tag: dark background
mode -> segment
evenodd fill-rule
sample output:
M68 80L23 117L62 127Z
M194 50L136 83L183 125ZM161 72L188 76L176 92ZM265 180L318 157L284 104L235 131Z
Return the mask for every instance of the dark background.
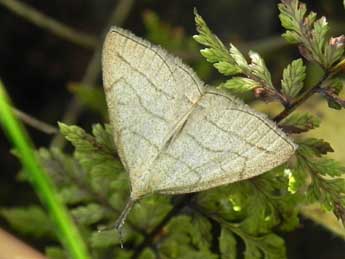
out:
M50 32L34 25L0 5L0 76L17 108L53 125L62 118L65 111L73 96L66 86L71 82L80 82L94 51L69 42L54 35ZM176 1L140 0L135 2L123 26L146 38L147 31L143 22L143 14L148 10L154 11L163 22L182 30L188 38L195 33L193 7L197 7L199 12L207 22L210 27L224 42L232 41L241 46L252 46L273 38L282 32L278 18L277 1L269 0L255 0ZM99 37L107 23L111 13L118 1L112 0L75 0L43 1L25 0L24 2L39 10L45 14L78 30ZM292 233L286 235L289 259L345 259L345 242L309 220L303 219L301 228ZM16 175L20 168L18 161L9 153L10 145L4 137L0 135L1 164L0 205L8 207L32 203L36 198L29 185L16 181ZM344 24L345 11L340 0L320 1L305 1L309 8L329 18L331 24L340 27ZM264 50L263 55L273 72L273 78L278 78L282 67L297 54L295 48L284 45L276 49ZM97 113L86 110L80 114L77 124L87 128L92 124L103 120ZM28 127L36 146L48 146L52 137ZM43 244L24 236L19 237L41 249ZM200 76L210 82L217 79L216 73ZM1 226L11 231L4 221L0 221ZM97 85L101 86L101 79L99 75Z

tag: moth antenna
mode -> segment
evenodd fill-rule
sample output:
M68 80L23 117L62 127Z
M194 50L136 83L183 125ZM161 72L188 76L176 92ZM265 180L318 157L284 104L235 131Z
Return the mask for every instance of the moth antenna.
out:
M113 225L109 226L103 226L98 228L98 230L99 232L107 230L111 230L115 229L118 232L120 240L121 246L122 249L123 247L122 232L121 232L129 213L133 207L136 202L136 200L135 200L130 197L127 202L119 217L117 219Z

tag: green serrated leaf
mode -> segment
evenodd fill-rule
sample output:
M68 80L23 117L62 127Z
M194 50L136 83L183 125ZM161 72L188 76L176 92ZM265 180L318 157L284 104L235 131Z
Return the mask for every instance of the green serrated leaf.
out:
M300 44L299 48L302 55L308 60L314 61L321 65L325 69L329 69L336 61L340 59L344 51L344 42L345 38L343 36L336 38L338 39L332 38L329 42L327 34L329 30L328 24L326 18L322 17L316 20L316 13L311 12L306 16L306 5L296 0L291 0L287 1L283 1L278 6L280 13L279 17L282 25L287 31L282 35L288 42L296 44L296 43Z
M194 35L193 38L195 41L202 45L209 46L210 46L209 40L204 36L202 35Z
M214 64L214 67L222 74L226 76L236 75L237 74L241 73L241 69L237 66L229 63L227 62L222 61Z
M193 36L194 40L203 45L208 47L207 48L200 50L201 55L205 57L208 62L212 63L217 70L222 74L227 75L225 76L233 75L241 73L241 69L236 63L230 53L216 35L215 36L208 27L206 23L201 16L197 13L196 9L194 10L195 16L196 27L199 34Z
M129 217L132 222L140 222L141 226L148 231L151 231L164 217L172 208L170 201L170 197L163 196L159 195L153 195L141 201L133 208Z
M232 44L230 44L230 54L233 59L238 66L239 66L241 70L246 71L250 70L249 69L248 63L246 59L244 57L242 53Z
M78 178L84 178L85 174L75 166L75 162L72 157L69 156L62 153L62 151L56 148L47 149L43 148L39 148L38 153L39 157L43 165L50 177L54 180L55 184L59 187L64 187L68 186L72 184L71 178L77 177Z
M166 227L165 230L166 237L160 246L160 252L167 258L204 258L215 259L218 257L209 251L209 244L204 246L208 241L200 241L200 238L203 238L203 232L197 226L193 224L192 218L188 216L175 216L169 223ZM209 233L209 227L207 226L206 228ZM211 235L207 232L207 236ZM202 229L206 229L204 227Z
M343 107L337 102L330 99L327 100L328 106L329 108L337 110L341 110Z
M345 195L345 179L341 178L336 178L328 179L318 176L316 172L312 172L312 182L309 186L307 196L311 202L319 201L325 209L329 211L334 211L337 216L336 211L345 209L345 205L344 201Z
M323 158L310 162L310 166L313 171L316 172L321 175L326 176L335 177L339 177L345 174L345 167L339 162L335 160L326 158Z
M251 58L251 63L249 66L252 74L264 82L264 85L268 87L273 89L274 88L272 83L271 76L271 75L264 61L261 56L257 53L253 51L250 51L249 54L250 60Z
M300 37L296 32L290 31L286 31L286 32L282 34L282 36L288 43L292 44L296 44L300 42L301 41Z
M343 76L337 76L339 77L332 78L325 87L332 89L332 93L333 92L337 95L339 95L343 89L345 85L345 77Z
M249 238L244 240L246 247L244 254L244 259L257 259L261 258L268 259L282 259L287 258L286 253L284 241L282 238L274 234L268 234L261 237Z
M105 125L105 127L100 124L96 124L92 126L92 134L95 138L95 139L98 144L103 146L110 153L114 153L116 149L115 146L113 139L112 130L110 125L108 124Z
M327 21L325 17L322 17L320 18L314 22L314 27L312 31L312 35L314 40L314 43L317 49L319 55L322 55L323 50L325 43L325 37L329 29Z
M80 189L80 187L73 185L69 185L71 186L63 187L62 187L59 193L61 197L65 204L74 205L72 204L77 204L82 202L86 202L92 200L93 197L87 191Z
M103 231L97 231L92 233L90 239L90 243L91 247L96 248L106 248L115 245L119 245L121 242L118 232L113 230L105 230ZM124 243L129 237L128 234L128 230L125 225L124 228L121 232L121 238Z
M60 129L61 134L69 141L72 143L79 152L86 152L90 154L97 151L99 149L98 148L95 144L91 135L86 133L85 130L77 126L73 125L67 125L63 123L59 122L58 125Z
M293 0L289 1L285 1L277 5L280 12L279 19L280 17L281 24L285 29L293 31L299 31L300 27L300 25L298 22L302 20L306 12L306 7L304 4L300 4L298 0Z
M219 249L221 253L221 259L236 259L237 257L237 242L233 233L226 228L222 227L221 232L219 239Z
M228 61L224 61L224 57L222 52L216 49L206 48L200 50L201 55L206 58L207 61L211 63L223 62L227 62L228 64Z
M273 171L269 172L262 176L256 178L251 181L232 184L227 188L226 187L201 193L198 196L198 204L210 213L215 213L230 222L241 222L241 226L242 230L253 235L260 235L264 233L271 232L273 227L279 225L286 229L292 229L298 225L298 220L296 208L297 196L288 192L288 178L284 173L285 165Z
M317 13L316 13L312 11L306 16L305 20L305 24L309 26L310 28L316 20L317 16Z
M304 85L304 81L306 77L306 68L303 64L303 63L302 59L298 59L296 60L295 60L284 69L283 74L283 78L281 82L282 86L282 92L286 95L293 98L297 96L300 92Z
M248 233L242 229L241 224L233 224L226 221L220 218L216 217L215 216L215 220L222 224L222 227L230 231L237 236L242 239L245 246L244 254L244 258L249 259L282 259L286 258L286 253L284 241L281 237L273 233L255 235ZM230 236L230 239L232 243L234 238Z
M321 156L326 154L329 152L334 152L334 151L330 144L322 139L311 138L307 138L297 142L298 146L299 144L299 149L298 153L303 152L304 152L303 156L311 158L316 157L321 157Z
M93 130L95 135L95 137L87 133L79 127L73 125L71 126L61 123L59 125L61 132L65 137L68 140L74 145L75 149L75 156L86 171L90 171L97 165L109 168L113 173L118 172L122 172L123 168L121 162L117 159L115 150L113 150L114 146L109 128L105 130L102 126L96 125ZM110 141L109 144L105 142Z
M71 209L71 213L76 221L81 224L84 225L90 225L100 221L102 219L107 216L108 211L104 208L101 205L91 203L85 206L81 206Z
M281 126L287 130L287 131L295 133L300 133L308 131L315 128L319 127L320 123L320 119L308 113L297 113L291 115L285 119L281 122Z
M194 215L192 222L194 226L198 231L195 231L195 233L192 237L192 242L198 246L199 247L209 248L212 241L211 229L211 225L209 221L204 217L202 217L198 215Z
M344 34L340 36L336 37L331 37L329 41L325 44L324 51L324 57L325 67L328 68L330 67L339 60L341 59L344 53L345 38Z
M197 35L193 37L203 45L210 47L214 49L222 50L225 54L227 51L224 45L223 44L216 35L214 35L207 25L203 18L199 15L196 9L194 9L195 20L197 32L201 35Z
M98 161L93 160L94 164L90 164L89 177L89 182L92 189L101 194L105 196L108 196L112 189L112 187L118 180L122 184L123 188L128 190L129 185L127 176L125 181L121 176L122 172L117 170L113 165L113 161L106 160L106 161L102 163Z
M198 194L198 205L210 212L215 212L223 218L229 221L241 221L245 218L246 214L247 202L249 201L248 197L251 197L251 190L250 186L246 183L241 183L237 184L230 184L229 188L223 187L218 188L209 190Z
M298 166L302 168L305 173L308 173L311 179L311 183L307 187L306 195L307 201L311 203L318 202L328 211L333 211L337 217L345 222L345 216L341 211L345 212L345 179L343 178L345 175L345 167L335 160L323 157L319 158L314 155L314 150L304 145L300 145L301 151L297 150Z
M4 218L15 230L26 235L32 236L37 238L42 237L55 238L55 231L53 225L45 211L40 207L33 205L28 207L6 208L2 208L0 211L0 216Z
M223 88L230 90L232 93L237 94L242 94L252 90L258 87L258 83L255 81L247 78L241 77L233 77L233 78L228 80L224 83L221 84L220 87Z

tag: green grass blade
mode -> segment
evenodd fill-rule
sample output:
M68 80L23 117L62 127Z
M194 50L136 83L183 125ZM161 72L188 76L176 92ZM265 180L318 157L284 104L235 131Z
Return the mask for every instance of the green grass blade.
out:
M33 146L29 137L20 121L14 116L10 104L10 100L2 83L0 80L0 123L19 154L23 166L33 187L44 205L45 205L55 224L58 237L73 259L87 259L91 258L88 253L86 246L78 231L78 230L59 196L53 183L45 172L38 159L35 153Z

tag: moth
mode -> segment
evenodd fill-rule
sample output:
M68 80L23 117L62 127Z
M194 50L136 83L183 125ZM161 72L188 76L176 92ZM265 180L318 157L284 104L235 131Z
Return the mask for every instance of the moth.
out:
M146 195L154 193L167 194L181 194L201 191L257 176L287 161L295 151L297 147L289 137L277 127L275 123L262 114L255 111L241 101L225 91L210 87L203 83L193 71L179 59L169 54L164 50L137 36L126 30L113 26L106 36L102 56L103 83L114 140L119 156L130 177L131 191L129 201L115 224L115 228L120 229L134 203Z

